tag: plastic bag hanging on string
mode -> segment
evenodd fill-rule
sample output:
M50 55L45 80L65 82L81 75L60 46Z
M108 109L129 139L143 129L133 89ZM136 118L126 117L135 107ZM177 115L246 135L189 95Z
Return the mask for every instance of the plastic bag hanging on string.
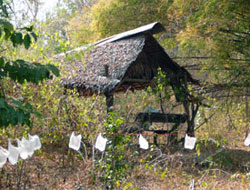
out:
M147 150L149 148L149 144L147 140L140 134L139 138L139 142L140 148Z
M7 162L7 158L9 154L9 152L7 150L0 146L0 168L2 168L5 164Z
M28 156L31 157L33 155L34 151L34 147L31 141L30 140L23 137L22 138L21 143L22 141L22 143L25 147L28 153Z
M27 158L32 156L34 152L33 146L31 141L28 140L23 137L22 138L21 142L19 139L17 140L18 144L18 147L20 151L20 156L23 160L27 159Z
M100 133L97 138L96 140L95 147L97 149L101 151L102 152L105 150L107 141L107 138L102 137L101 133Z
M194 190L194 180L193 178L190 184L189 189L190 190Z
M33 147L34 152L35 150L39 150L41 147L42 146L41 143L39 136L35 135L33 136L29 134L28 133L29 140Z
M184 148L187 149L193 150L195 146L196 140L196 138L194 137L189 137L186 133L185 137Z
M19 148L12 145L10 139L8 141L8 153L9 151L8 159L11 164L14 165L18 162L19 153L20 149Z
M245 147L246 146L250 146L250 132L244 142Z
M70 137L69 144L69 148L73 149L77 151L80 149L81 141L82 136L79 134L80 135L75 135L73 131Z

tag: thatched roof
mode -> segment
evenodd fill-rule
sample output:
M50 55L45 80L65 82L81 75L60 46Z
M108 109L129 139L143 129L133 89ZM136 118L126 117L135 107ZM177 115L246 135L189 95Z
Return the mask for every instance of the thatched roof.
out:
M84 52L83 59L73 58L69 61L64 61L66 60L62 54L56 57L67 63L66 64L66 74L61 81L65 88L75 88L79 91L80 95L88 96L95 93L110 94L116 92L125 91L129 88L134 89L142 89L149 85L153 78L157 74L157 70L160 66L170 79L172 84L180 85L179 79L185 77L189 81L193 82L194 81L189 73L172 60L168 56L163 49L152 35L159 32L164 31L164 27L159 23L154 23L110 37L95 43L87 51L85 46L69 52L70 55Z

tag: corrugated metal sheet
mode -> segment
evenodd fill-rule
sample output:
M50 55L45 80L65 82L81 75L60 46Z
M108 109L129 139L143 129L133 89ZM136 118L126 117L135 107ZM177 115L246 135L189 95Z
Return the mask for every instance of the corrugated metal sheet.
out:
M104 44L107 43L116 41L133 36L138 35L144 33L150 33L151 35L156 34L161 32L166 31L162 24L159 23L159 22L155 22L150 24L142 26L138 28L131 30L115 35L112 36L105 39L103 39L99 41L94 44L95 45L99 46Z

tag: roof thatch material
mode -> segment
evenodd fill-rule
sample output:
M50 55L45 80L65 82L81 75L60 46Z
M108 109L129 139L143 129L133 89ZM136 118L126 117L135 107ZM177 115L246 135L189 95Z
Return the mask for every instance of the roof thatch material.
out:
M84 56L84 61L77 59L72 59L69 64L66 61L66 76L61 80L65 88L76 88L81 95L88 96L95 93L110 94L116 92L125 91L129 88L134 89L142 89L149 85L153 78L157 74L157 70L159 67L168 74L167 75L170 79L172 85L180 86L180 79L185 78L189 81L194 82L190 74L186 70L170 59L163 49L152 35L153 34L161 31L164 29L160 23L153 23L143 27L107 38L94 44L93 48L88 51L85 51ZM66 60L59 54L58 59L62 58L62 62ZM84 51L85 48L78 48L78 51ZM75 51L74 49L70 54Z

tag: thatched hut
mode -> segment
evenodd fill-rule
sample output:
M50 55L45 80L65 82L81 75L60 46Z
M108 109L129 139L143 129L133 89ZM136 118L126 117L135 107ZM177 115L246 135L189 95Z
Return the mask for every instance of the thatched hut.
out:
M175 91L176 99L180 101L180 96L183 96L185 90L182 84L182 81L192 82L195 83L188 71L186 70L171 59L153 36L153 35L166 30L164 28L160 23L156 22L119 34L115 35L92 44L90 48L84 46L68 52L70 54L84 52L84 61L72 58L70 62L66 64L66 75L62 80L63 87L72 89L76 88L81 96L89 96L95 94L104 94L107 98L107 106L110 107L113 103L113 94L117 92L124 92L128 90L139 90L151 85L153 78L158 74L158 68L161 68L167 75L170 80L170 83L173 89L183 89L181 90ZM61 58L65 55L61 54L56 57Z

